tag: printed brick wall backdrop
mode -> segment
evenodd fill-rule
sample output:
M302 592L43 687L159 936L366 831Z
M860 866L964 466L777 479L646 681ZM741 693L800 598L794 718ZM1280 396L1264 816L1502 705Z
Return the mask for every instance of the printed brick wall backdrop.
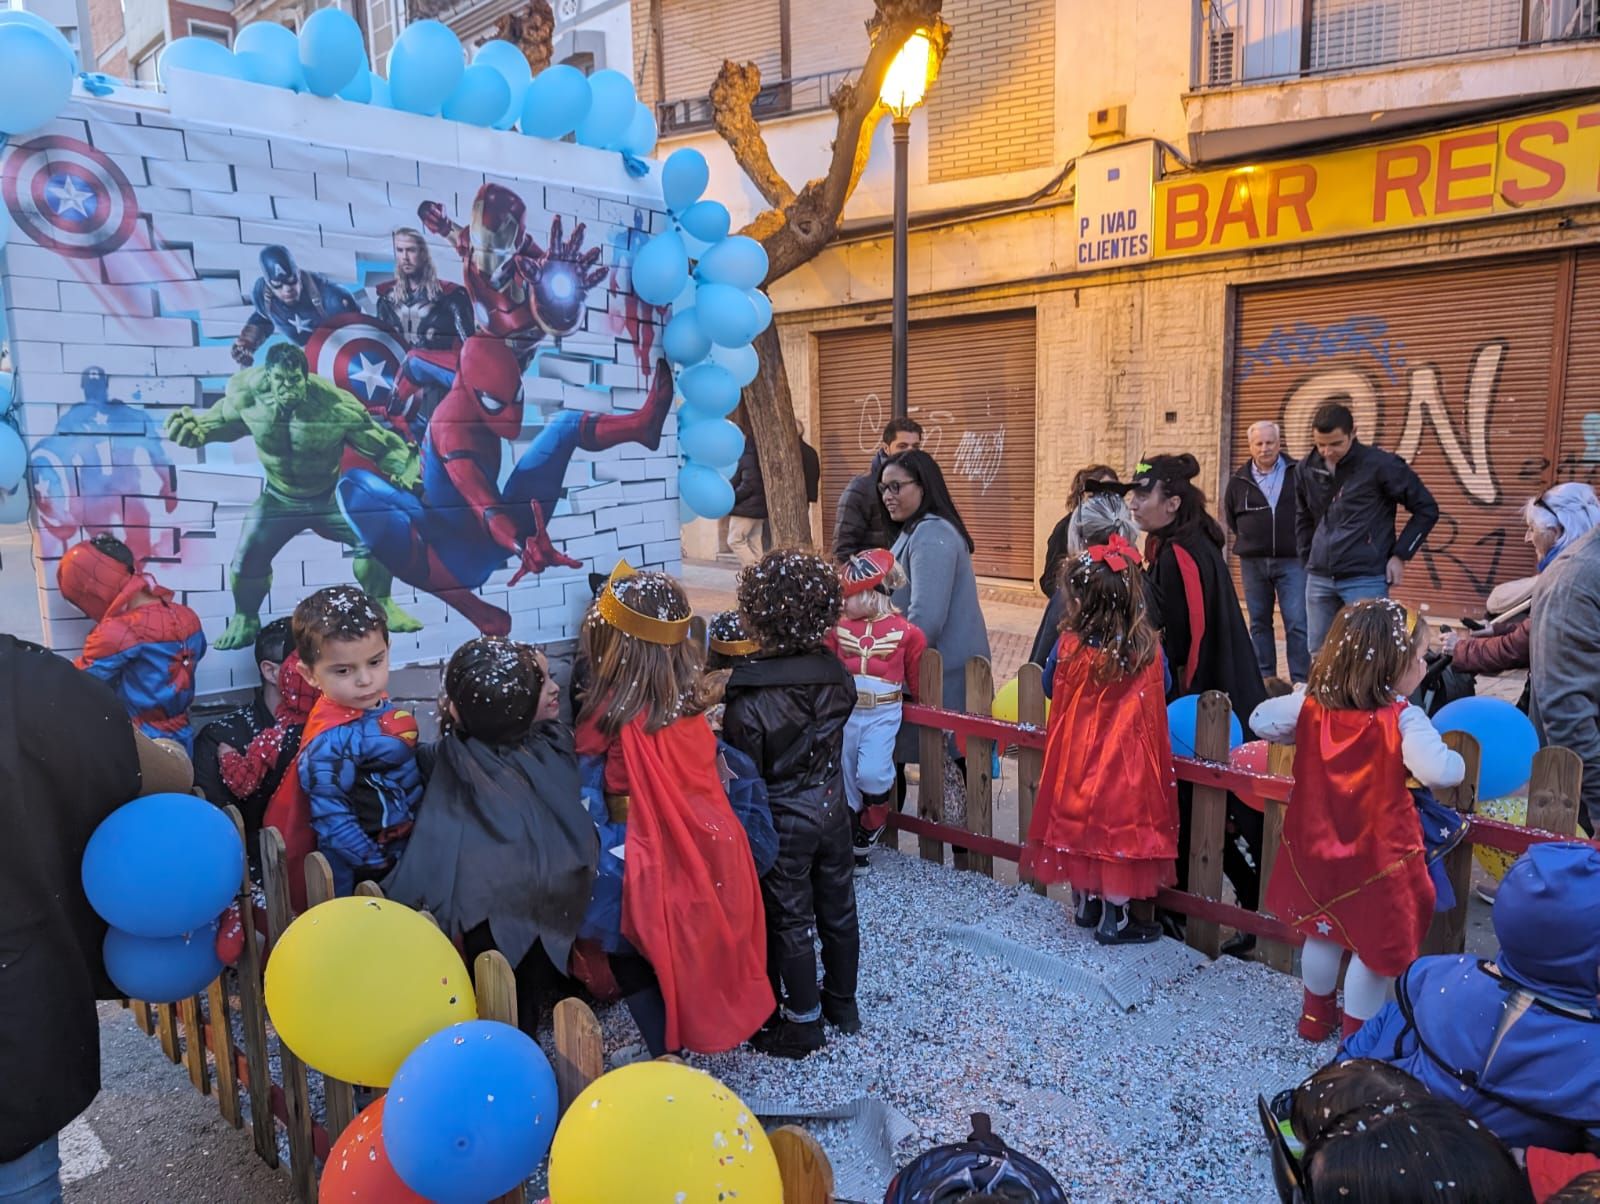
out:
M562 146L563 163L594 163L593 181L518 177L177 118L166 111L79 100L53 125L3 153L0 181L12 221L2 282L36 506L41 602L49 643L70 656L92 624L56 591L56 564L67 547L102 531L124 540L155 578L201 615L212 649L198 669L201 694L256 684L249 646L258 625L321 586L355 581L391 599L395 663L435 662L481 630L542 642L572 637L590 596L589 572L609 572L619 559L676 573L681 566L671 383L657 346L661 314L632 297L627 270L633 251L664 220L651 178L629 182L614 156ZM361 122L389 123L372 145L395 145L396 114L338 106L339 140L359 147Z

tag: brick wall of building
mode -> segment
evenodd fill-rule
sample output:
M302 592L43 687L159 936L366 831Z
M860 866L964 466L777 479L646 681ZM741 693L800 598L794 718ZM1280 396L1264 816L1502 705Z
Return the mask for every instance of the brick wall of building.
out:
M869 47L865 24L875 12L872 0L801 0L790 4L791 75L798 79L817 74L858 67L865 62Z
M943 14L955 30L952 44L927 105L929 129L929 179L935 181L959 179L1045 166L1054 159L1055 0L1010 0L1002 5L979 0L949 0Z
M122 7L118 0L89 0L90 32L97 59L96 70L121 78L126 78L129 65L125 46L121 45L125 32Z

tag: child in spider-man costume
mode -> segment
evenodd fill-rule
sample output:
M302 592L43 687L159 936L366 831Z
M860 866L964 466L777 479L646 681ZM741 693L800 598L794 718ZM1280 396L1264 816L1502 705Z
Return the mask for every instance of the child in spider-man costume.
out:
M349 521L375 556L399 578L438 596L491 636L510 632L510 614L473 593L510 557L519 563L511 582L553 566L581 567L580 562L555 549L546 525L562 490L566 469L574 450L598 451L633 442L656 450L672 400L673 385L669 364L659 361L644 407L629 414L598 414L564 410L555 413L521 457L502 488L498 483L502 444L519 434L523 421L522 379L517 357L504 339L478 334L463 341L458 374L428 424L421 450L421 494L414 496L368 470L352 469L339 481L338 500Z
M105 682L117 693L135 726L148 737L173 739L192 754L193 734L188 712L194 698L196 668L207 647L198 615L188 607L174 601L174 593L135 569L133 554L124 543L104 533L69 549L58 566L58 583L63 596L96 621L75 664Z

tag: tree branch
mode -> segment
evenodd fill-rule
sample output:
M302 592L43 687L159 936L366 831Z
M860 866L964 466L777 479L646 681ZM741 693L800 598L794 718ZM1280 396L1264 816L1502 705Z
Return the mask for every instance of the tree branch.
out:
M795 191L774 166L759 124L753 114L753 104L761 88L761 70L753 63L738 64L730 60L724 62L710 91L715 129L729 147L737 163L767 202L776 210L785 209L795 201Z

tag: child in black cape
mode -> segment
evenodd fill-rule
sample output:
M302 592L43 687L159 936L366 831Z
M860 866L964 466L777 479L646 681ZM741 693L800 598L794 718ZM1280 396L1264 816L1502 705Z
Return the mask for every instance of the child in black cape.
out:
M494 637L470 640L455 652L445 670L443 708L448 733L418 754L427 783L408 849L383 886L388 897L431 912L447 936L461 941L469 967L480 953L497 948L516 969L520 1027L531 1035L537 1030L539 998L561 982L590 895L599 852L596 830L581 800L573 735L555 720L559 692L542 655L529 645Z

